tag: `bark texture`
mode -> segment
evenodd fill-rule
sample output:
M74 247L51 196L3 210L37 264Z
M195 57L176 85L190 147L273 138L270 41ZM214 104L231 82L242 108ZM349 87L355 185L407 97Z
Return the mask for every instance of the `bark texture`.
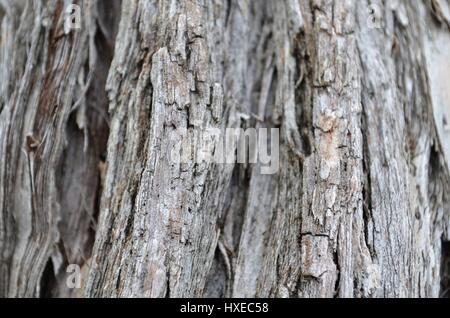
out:
M65 7L74 1L50 0L0 0L0 296L19 297L426 297L448 296L450 264L450 218L448 193L450 185L450 2L446 0L257 0L249 1L219 0L81 0L76 2L82 9L82 26L76 30L64 30ZM252 128L280 128L279 169L274 175L261 174L260 164L230 164L196 163L194 150L190 163L175 163L170 156L182 136L196 146L204 142L196 132L209 128ZM82 265L82 289L68 289L66 267L70 264Z

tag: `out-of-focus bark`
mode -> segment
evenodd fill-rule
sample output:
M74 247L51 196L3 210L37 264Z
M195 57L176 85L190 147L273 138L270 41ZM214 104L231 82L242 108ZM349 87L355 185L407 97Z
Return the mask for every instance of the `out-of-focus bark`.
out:
M121 13L118 1L108 1L109 6L105 9L105 1L83 1L78 3L82 9L81 29L65 30L64 26L68 1L27 1L1 0L0 5L1 17L0 77L0 295L12 297L55 296L70 296L76 291L67 289L65 276L67 264L83 264L90 255L94 238L95 220L98 210L100 183L99 165L106 149L108 134L107 101L104 85L113 53L115 17ZM115 8L113 16L105 10Z

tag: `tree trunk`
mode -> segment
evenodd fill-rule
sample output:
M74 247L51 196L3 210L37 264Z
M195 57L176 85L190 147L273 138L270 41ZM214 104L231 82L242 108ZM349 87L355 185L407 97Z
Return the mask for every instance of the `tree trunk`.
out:
M33 1L0 0L0 297L449 297L450 278L450 125L450 2L446 0L282 0L248 1L226 0L125 0ZM217 163L194 160L203 141L198 132L213 128L226 133L227 128L279 129L279 157L277 173L263 174L261 163ZM81 29L66 29L67 6L73 2L81 7ZM173 161L172 154L182 138L195 148L187 162ZM69 264L81 266L81 288L68 288ZM222 144L216 141L212 144L216 152ZM226 151L235 154L236 146Z

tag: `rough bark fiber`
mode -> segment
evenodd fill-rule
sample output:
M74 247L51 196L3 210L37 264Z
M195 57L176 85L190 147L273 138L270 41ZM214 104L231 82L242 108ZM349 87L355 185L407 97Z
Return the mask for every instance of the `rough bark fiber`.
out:
M285 0L245 1L223 0L78 0L82 10L82 28L64 33L64 9L73 0L0 1L0 296L31 297L428 297L448 296L449 282L450 98L448 84L450 69L450 2L446 0ZM194 146L203 142L195 132L208 128L280 128L279 169L275 175L261 174L259 165L196 163L175 163L170 157L183 129ZM66 268L70 263L82 266L82 289L68 289Z

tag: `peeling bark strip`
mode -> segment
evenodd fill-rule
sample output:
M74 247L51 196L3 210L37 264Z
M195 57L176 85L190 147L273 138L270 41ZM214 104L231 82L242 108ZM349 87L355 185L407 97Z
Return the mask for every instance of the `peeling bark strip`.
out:
M284 0L280 1L194 0L166 1L150 0L0 1L0 296L108 297L448 297L450 149L450 99L447 81L450 70L450 7L448 1L394 0ZM280 129L279 168L276 174L261 175L261 164L218 163L194 160L203 141L198 131L209 129L225 132L229 129ZM73 4L81 8L81 28L66 32L64 14L66 6ZM173 161L170 155L182 141L192 146L192 160ZM71 263L81 266L81 289L72 289L66 270Z
M0 53L1 82L0 119L0 296L19 297L50 296L70 296L74 290L68 290L65 284L65 273L67 264L82 264L90 255L93 238L92 228L96 214L99 184L98 164L107 142L106 94L102 94L104 83L109 67L107 60L111 53L115 21L98 10L104 6L96 1L84 1L79 3L84 13L82 29L68 33L64 31L65 13L65 2L56 1L1 1L2 19L2 45ZM97 27L103 24L108 27L108 34L104 34Z

